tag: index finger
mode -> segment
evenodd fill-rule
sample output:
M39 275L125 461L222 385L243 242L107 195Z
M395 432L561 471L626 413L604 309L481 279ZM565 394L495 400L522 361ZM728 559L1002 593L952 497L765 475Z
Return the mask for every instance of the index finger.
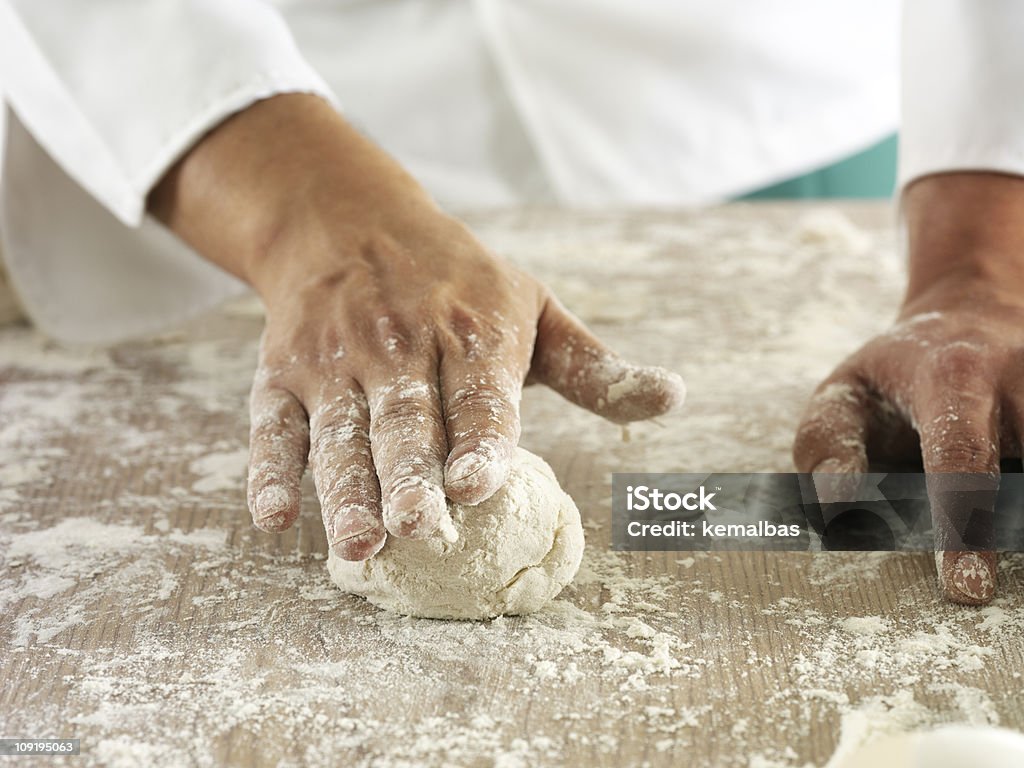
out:
M435 378L421 371L419 375L405 374L388 381L376 382L368 386L370 426L369 433L372 457L379 478L385 528L394 535L405 538L425 538L437 532L448 541L456 541L457 534L448 511L443 484L443 468L447 450L447 437L443 425L439 391Z
M987 603L994 597L996 588L996 557L992 550L994 538L993 522L995 500L999 482L999 414L995 394L977 354L964 347L954 346L938 352L924 378L915 410L935 534L936 562L940 584L947 597L956 602L975 605Z
M799 471L811 473L819 501L825 503L850 499L859 482L859 476L868 471L867 441L870 404L866 387L853 376L836 376L822 384L809 402L797 431L793 447L794 463Z

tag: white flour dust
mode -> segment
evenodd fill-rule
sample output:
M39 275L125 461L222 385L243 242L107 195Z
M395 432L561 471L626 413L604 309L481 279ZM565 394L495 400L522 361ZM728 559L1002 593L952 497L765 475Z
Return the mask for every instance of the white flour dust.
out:
M999 566L1000 598L982 610L946 605L937 597L930 559L910 554L610 553L607 477L614 471L788 471L793 430L811 390L844 355L886 326L899 298L902 271L890 234L825 210L823 217L714 212L625 218L541 212L481 215L471 222L493 249L541 277L602 338L637 365L663 365L684 375L690 396L684 411L630 427L631 442L621 442L619 426L598 421L538 387L528 388L523 406L523 445L549 459L582 513L588 541L579 575L558 599L533 616L472 623L399 618L338 592L325 573L327 538L308 476L298 523L273 536L252 529L245 497L246 400L255 363L261 314L251 300L230 306L221 316L186 332L103 351L62 352L17 326L0 332L0 732L37 734L40 722L83 741L82 766L217 765L248 760L257 765L403 768L416 766L681 765L699 754L707 765L741 768L825 766L831 758L888 733L955 722L1023 727L1024 557L1006 555ZM609 398L632 386L626 374Z

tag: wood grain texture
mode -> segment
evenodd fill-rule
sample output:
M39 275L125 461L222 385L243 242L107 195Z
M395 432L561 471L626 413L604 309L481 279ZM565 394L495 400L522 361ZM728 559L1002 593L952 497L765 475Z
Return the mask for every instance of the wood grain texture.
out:
M681 371L691 390L685 411L623 431L532 387L525 397L523 446L547 458L587 524L588 552L579 579L550 610L533 617L470 624L391 617L335 590L325 576L325 535L309 482L298 526L276 537L252 529L245 506L246 399L262 317L252 300L236 303L180 332L107 350L60 350L24 326L0 332L0 736L81 737L83 757L63 760L69 765L391 765L824 766L842 738L854 740L852 712L877 729L927 727L952 720L1024 728L1024 561L1017 555L1002 559L1000 599L991 609L966 609L940 601L929 556L912 554L614 554L609 551L610 474L615 471L790 470L789 443L804 401L820 377L893 315L902 279L887 206L852 204L826 209L795 205L736 205L705 212L578 213L541 210L469 214L466 220L493 249L549 282L565 303L624 355Z

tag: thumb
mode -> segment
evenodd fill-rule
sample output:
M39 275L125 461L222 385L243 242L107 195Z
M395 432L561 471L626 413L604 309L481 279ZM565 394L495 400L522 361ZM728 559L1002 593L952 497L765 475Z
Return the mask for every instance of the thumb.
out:
M545 384L570 401L616 423L624 423L655 417L681 406L685 398L686 388L680 375L659 367L634 365L622 359L601 342L553 297L548 297L540 316L530 375L532 380Z

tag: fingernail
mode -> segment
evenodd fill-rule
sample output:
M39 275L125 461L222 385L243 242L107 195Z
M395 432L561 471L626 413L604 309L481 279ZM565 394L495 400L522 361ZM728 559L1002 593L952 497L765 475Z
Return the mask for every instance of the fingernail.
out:
M621 364L621 368L607 387L605 399L598 412L615 423L627 423L656 417L680 407L685 400L686 387L681 375L656 366L640 367Z
M255 527L262 531L269 533L278 533L287 528L288 516L283 512L282 512L254 518L254 523Z
M351 561L360 561L369 559L378 553L383 547L386 541L386 533L380 531L376 526L351 534L345 538L332 543L331 548L337 556L344 560Z
M995 574L989 562L978 554L973 552L959 554L950 571L950 582L954 589L962 596L972 602L987 602L992 599L995 593Z
M349 507L342 512L335 524L331 539L331 549L341 558L347 560L365 560L376 554L383 546L386 540L386 532L373 511L362 507Z
M452 464L448 471L446 480L448 485L457 484L464 482L471 476L481 471L486 465L486 460L479 452L471 451L460 458Z
M384 506L384 521L386 529L399 537L418 539L426 538L433 534L439 525L443 515L447 513L447 504L444 492L439 488L424 482L393 492Z
M445 487L449 496L456 502L469 505L475 505L490 497L503 483L507 477L509 464L507 456L496 446L488 444L482 444L473 451L461 457L453 463L446 473Z
M276 484L270 484L261 489L254 502L254 523L263 530L279 530L281 526L286 524L291 510L297 506L296 501L284 486Z

